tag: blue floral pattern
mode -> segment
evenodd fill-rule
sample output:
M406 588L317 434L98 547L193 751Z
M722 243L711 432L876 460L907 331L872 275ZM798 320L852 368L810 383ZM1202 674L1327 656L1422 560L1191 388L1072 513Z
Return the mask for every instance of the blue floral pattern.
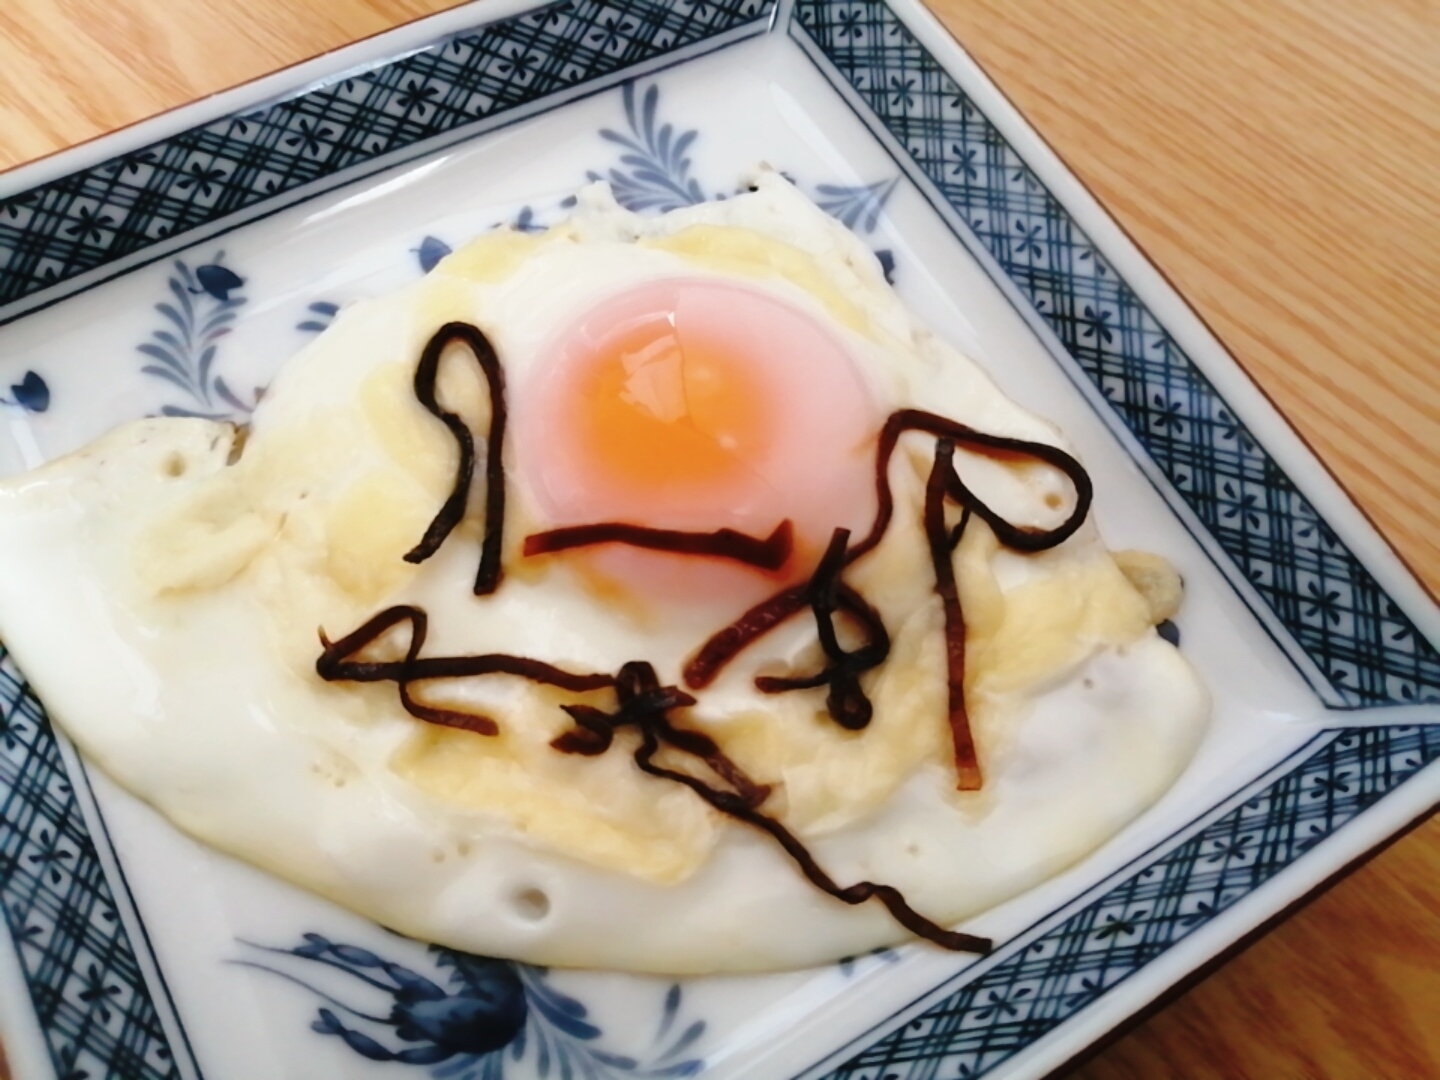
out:
M248 417L260 393L257 389L248 401L236 394L215 367L222 340L231 332L239 310L247 301L240 293L246 282L230 268L223 265L223 250L211 262L193 269L182 259L175 259L168 283L169 298L154 305L163 322L147 340L136 349L150 360L140 370L177 388L188 400L183 404L165 404L161 410L162 415L228 419Z
M675 123L660 119L660 85L652 83L641 92L633 81L622 86L621 100L628 133L602 127L598 133L603 141L621 149L619 160L605 171L587 170L587 181L607 181L618 204L633 212L665 212L726 197L722 194L708 194L691 172L692 162L688 152L701 136L698 128L678 129ZM816 205L856 233L871 234L878 228L884 208L900 181L899 175L890 179L850 186L822 182L815 187ZM514 218L496 225L527 233L541 232L553 225L577 201L572 195L560 201L552 214L539 212L531 205L522 206ZM408 249L423 275L431 272L454 248L444 239L428 234ZM328 300L311 302L296 329L311 334L325 331L338 313L339 305ZM875 250L887 280L894 282L896 263L891 249Z
M239 114L224 116L134 152L0 200L0 305L24 298L225 217L451 132L481 129L503 119L514 109L737 30L763 34L774 0L566 0L475 27L388 62Z
M328 301L316 301L307 305L307 315L296 326L297 330L308 333L320 333L327 329L339 311L339 305Z
M707 201L699 183L690 174L691 162L687 152L700 133L695 128L678 133L672 123L658 123L659 85L651 84L637 107L635 83L627 83L623 89L623 105L629 129L628 135L607 128L600 131L601 138L623 149L619 164L603 175L595 171L587 174L591 180L607 179L618 203L631 211L654 210L664 212Z
M685 1055L706 1032L705 1020L681 1021L683 990L677 982L666 993L649 1057L644 1060L605 1049L603 1035L584 1004L552 986L544 969L433 946L434 978L361 947L333 941L317 933L305 933L301 944L290 948L249 945L266 956L265 961L246 958L234 962L275 975L306 988L328 1004L319 1007L310 1028L321 1035L337 1037L358 1054L373 1061L415 1066L439 1065L431 1074L439 1080L503 1080L508 1066L525 1066L528 1075L544 1080L554 1074L562 1078L585 1077L595 1080L686 1077L702 1071L703 1060ZM304 973L294 974L271 957L288 957L344 972L388 1011L369 1011L311 985Z
M0 405L14 406L28 412L42 413L48 410L51 402L49 386L43 378L32 370L27 370L19 383L10 385L11 399L0 398Z
M428 274L442 259L451 253L451 247L443 241L433 236L427 235L414 250L422 273Z
M602 128L599 137L622 150L619 161L604 172L592 170L585 174L590 181L607 180L619 205L634 212L666 212L726 197L722 192L709 193L691 174L692 163L689 153L701 135L697 128L680 129L672 122L660 120L660 85L650 84L637 99L638 85L629 82L622 88L622 104L629 133ZM856 233L872 233L878 227L885 204L900 182L898 175L890 179L852 186L821 183L815 189L816 204ZM878 253L889 275L895 266L889 251ZM783 173L794 184L795 176Z
M837 968L842 976L850 978L879 966L896 963L901 959L901 954L897 949L889 947L880 947L859 955L844 957L837 962Z
M816 190L816 204L853 231L874 232L886 203L901 179L897 176L887 181L879 181L867 185L843 186L821 183Z

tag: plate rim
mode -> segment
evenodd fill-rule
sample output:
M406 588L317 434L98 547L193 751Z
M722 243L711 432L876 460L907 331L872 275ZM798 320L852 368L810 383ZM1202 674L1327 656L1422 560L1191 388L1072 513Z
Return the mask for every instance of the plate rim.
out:
M1338 512L1349 517L1340 531L1349 545L1363 549L1362 563L1377 577L1386 594L1408 593L1407 611L1417 623L1434 623L1435 615L1426 608L1427 591L1393 547L1315 453L1192 306L1061 159L934 16L914 0L891 0L881 5L894 12L928 43L973 65L979 79L986 81L1001 103L985 111L991 120L1008 108L1007 123L1036 141L1032 152L1045 158L1042 169L1028 153L1019 155L1049 183L1058 177L1073 182L1079 190L1058 200L1069 213L1076 214L1072 198L1083 203L1087 230L1099 222L1117 231L1110 240L1090 237L1109 260L1134 263L1124 277L1128 278L1140 267L1157 275L1143 290L1147 300L1153 290L1168 290L1171 302L1180 306L1194 321L1194 341L1204 343L1194 363L1213 378L1217 361L1221 371L1240 380L1222 396L1231 403L1236 392L1244 398L1247 409L1270 410L1254 425L1267 428L1264 446L1290 473L1303 466L1307 472L1305 490L1310 500L1324 508L1327 521ZM550 5L521 0L479 0L378 33L360 42L330 52L102 136L0 174L0 193L11 179L68 175L60 170L50 174L38 166L57 167L66 162L112 161L123 149L100 155L102 148L143 146L146 133L169 131L183 120L203 115L222 117L241 110L234 102L245 101L255 104L310 83L311 74L343 60L348 68L331 72L324 82L343 77L343 71L357 66L363 56L369 64L396 60L395 50L382 48L386 43L420 37L422 28L431 41L456 30L484 26ZM1393 827L1380 821L1399 816L1400 804L1386 797L1387 813L1377 818L1378 804L1362 814L1372 830L1384 827L1381 839L1360 850L1360 856L1404 827L1404 822ZM1374 722L1390 727L1407 726L1405 717L1382 705ZM781 33L789 28L795 0L783 0L774 20ZM1331 709L1337 722L1354 729L1366 717ZM1322 861L1331 863L1330 877L1345 872L1333 870L1334 860L1296 859L1290 869L1302 862L1317 872ZM638 68L625 68L610 84L648 72L648 61ZM210 237L198 236L181 240L177 247L185 249ZM1406 796L1418 797L1423 785L1411 782L1406 784ZM1274 443L1277 433L1288 443L1282 457ZM19 189L21 193L49 180L42 179ZM1432 779L1440 779L1440 772L1428 768ZM443 34L429 33L441 26L447 27ZM75 293L60 297L56 302L63 302ZM1116 250L1124 253L1119 261L1115 256ZM1318 481L1323 490L1313 490Z

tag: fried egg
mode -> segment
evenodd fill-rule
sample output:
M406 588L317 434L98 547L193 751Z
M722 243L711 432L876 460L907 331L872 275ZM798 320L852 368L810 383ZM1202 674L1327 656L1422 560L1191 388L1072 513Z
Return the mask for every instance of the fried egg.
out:
M665 686L680 686L700 644L769 595L807 581L838 528L862 537L877 516L876 437L895 410L922 407L994 436L1066 449L1061 433L1005 398L975 364L917 324L890 289L872 253L779 176L763 172L747 194L646 219L619 208L603 184L585 189L570 220L540 235L495 231L456 251L413 287L350 307L276 377L246 428L196 419L149 419L122 426L85 449L0 485L0 633L57 721L95 763L189 834L414 937L468 951L551 965L678 973L779 969L815 964L908 937L880 904L848 905L814 888L772 838L636 764L632 731L595 756L559 753L551 744L576 726L562 705L611 708L610 690L570 691L502 673L412 683L425 708L493 719L494 735L425 722L407 710L393 681L325 681L316 670L321 648L396 605L428 613L424 656L518 655L573 672L612 673L643 659ZM815 622L802 612L748 646L669 720L706 735L767 793L763 804L840 884L872 879L895 887L928 919L955 926L1079 860L1150 805L1183 770L1204 729L1209 699L1189 664L1153 630L1158 613L1087 522L1056 548L1030 555L1007 548L984 521L968 521L952 557L966 627L964 693L984 787L957 791L944 621L922 519L934 439L905 434L884 475L894 515L878 546L844 573L889 629L889 658L859 678L874 712L864 730L844 730L828 716L824 689L763 694L754 680L821 667ZM407 562L456 484L458 439L415 394L416 362L438 328L456 321L480 328L500 361L509 411L502 458L505 505L498 588L475 595L495 395L474 358L450 348L438 365L437 406L479 437L468 512L428 559ZM959 447L955 470L998 517L1024 529L1053 529L1073 511L1077 493L1058 470ZM788 520L792 543L772 567L613 543L527 555L527 536L610 521L662 530L766 537ZM373 645L371 658L406 650L395 634Z

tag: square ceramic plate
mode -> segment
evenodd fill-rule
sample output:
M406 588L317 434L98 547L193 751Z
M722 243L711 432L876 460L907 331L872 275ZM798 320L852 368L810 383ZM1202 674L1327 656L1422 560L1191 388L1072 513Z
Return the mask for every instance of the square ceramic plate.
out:
M0 466L11 472L75 447L119 421L157 412L243 417L274 370L349 302L413 280L455 244L499 222L532 229L556 220L587 177L606 177L626 206L654 211L732 192L755 162L773 163L875 248L913 309L991 371L1007 392L1068 431L1100 483L1096 512L1110 545L1165 552L1188 580L1181 645L1215 692L1214 721L1195 761L1162 801L1082 864L974 921L1000 945L983 960L912 946L776 977L673 980L533 969L413 943L189 842L75 756L9 662L0 670L0 895L8 936L0 945L0 1016L19 1077L393 1078L812 1077L1035 1077L1057 1067L1200 965L1432 806L1440 795L1440 671L1435 610L1382 542L1181 300L931 16L905 0L570 0L545 6L497 0L439 15L6 175L0 209Z

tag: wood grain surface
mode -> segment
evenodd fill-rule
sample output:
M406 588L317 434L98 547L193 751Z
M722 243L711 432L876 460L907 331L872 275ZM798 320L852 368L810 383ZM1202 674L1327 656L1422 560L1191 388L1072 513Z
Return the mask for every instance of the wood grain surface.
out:
M1432 591L1440 584L1440 50L1440 16L1431 0L955 0L930 0L936 12L1205 318ZM1084 1080L1131 1078L1366 1078L1408 1080L1440 1075L1440 821L1431 819L1073 1073ZM21 163L447 6L447 0L329 0L312 6L285 0L5 0L0 6L0 168Z

